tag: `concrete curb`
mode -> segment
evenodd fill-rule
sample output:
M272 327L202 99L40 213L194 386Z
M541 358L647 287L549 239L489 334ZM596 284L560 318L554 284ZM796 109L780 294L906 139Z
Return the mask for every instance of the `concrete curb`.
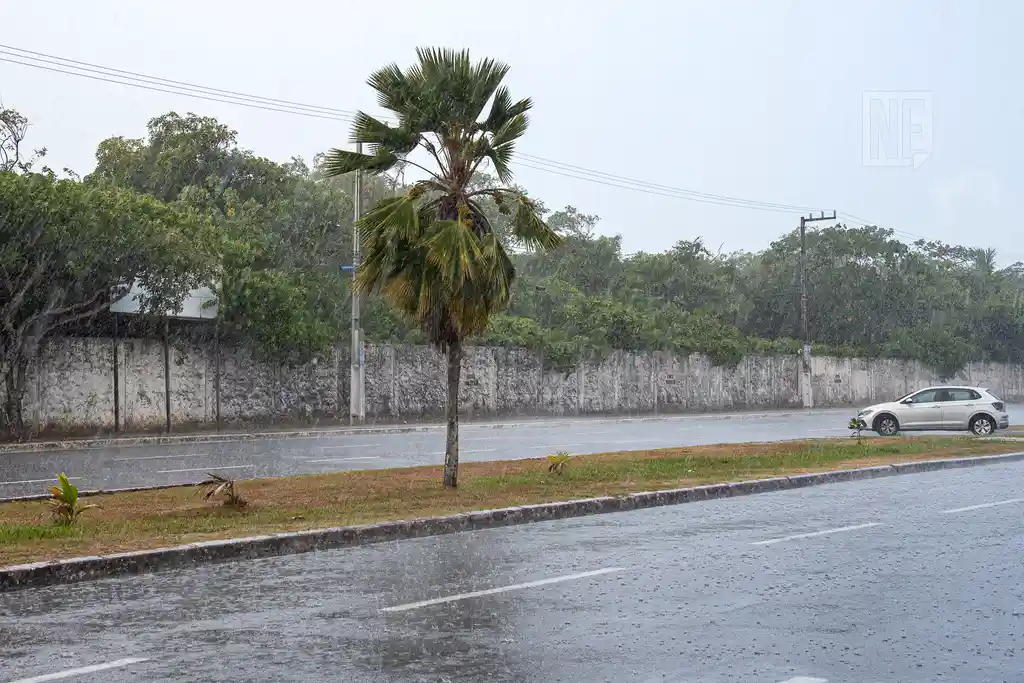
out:
M600 514L785 490L825 484L947 469L1024 461L1024 452L927 461L787 476L758 480L540 504L357 526L341 527L194 543L180 546L91 557L0 567L0 593L29 588L78 582L221 562L294 554L358 545Z
M285 431L210 433L129 437L103 437L99 438L0 444L0 454L85 450L109 447L121 447L219 443L245 441L283 440L301 438L325 438L358 435L398 434L441 431L446 427L440 424L422 424L418 425L385 425L377 427L344 427ZM843 408L830 409L699 414L689 415L658 415L627 417L579 417L570 419L509 422L463 422L465 429L521 429L568 426L584 424L654 422L703 420L735 420L824 415L837 412Z

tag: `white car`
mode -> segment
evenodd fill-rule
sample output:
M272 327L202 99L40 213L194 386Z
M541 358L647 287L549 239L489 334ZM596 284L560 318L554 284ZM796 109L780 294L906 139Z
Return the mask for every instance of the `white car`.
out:
M894 401L871 406L860 411L858 417L864 421L870 429L883 436L892 436L901 431L941 430L946 431L968 431L979 436L990 435L998 429L1006 429L1009 425L1009 416L1002 401L984 388L960 386L937 386L919 390Z

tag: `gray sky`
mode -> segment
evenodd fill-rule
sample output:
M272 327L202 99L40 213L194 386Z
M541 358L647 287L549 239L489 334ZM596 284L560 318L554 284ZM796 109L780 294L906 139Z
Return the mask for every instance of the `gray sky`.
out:
M105 0L3 0L0 5L1 42L31 50L203 85L342 109L376 111L374 97L364 80L371 71L393 61L408 65L418 45L461 47L510 62L512 95L534 98L533 123L519 150L546 159L677 188L775 203L832 208L911 235L999 249L1002 263L1024 258L1011 199L1021 193L1021 140L1016 130L1023 106L1015 75L1023 62L1018 29L1024 19L1024 3L990 0L631 0L520 0L512 12L447 0L390 2L225 0L158 3ZM0 62L0 98L34 122L30 143L49 147L48 165L89 172L97 142L110 135L142 136L147 119L173 109L214 116L238 130L241 144L276 160L312 155L347 142L348 124L157 93ZM797 223L799 212L771 212L700 203L609 186L521 166L517 180L553 208L568 204L602 217L601 232L623 234L625 251L665 249L679 239L702 237L713 248L757 250ZM925 159L919 166L865 164L864 94L878 91L913 93L889 96L904 104L890 131L904 140ZM869 141L882 128L867 127Z

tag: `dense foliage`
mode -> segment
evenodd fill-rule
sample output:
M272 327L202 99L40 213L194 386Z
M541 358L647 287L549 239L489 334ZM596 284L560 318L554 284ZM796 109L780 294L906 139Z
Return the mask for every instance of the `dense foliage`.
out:
M236 133L214 119L194 115L180 116L173 112L149 121L147 139L112 138L99 143L96 168L86 180L126 186L166 202L179 202L210 218L226 239L223 245L221 278L215 284L220 298L222 331L230 340L254 345L260 351L279 360L297 362L319 353L345 334L348 312L348 284L339 267L351 261L352 199L339 183L326 181L297 158L280 165L236 146Z
M581 358L599 356L616 349L705 353L718 363L730 365L749 353L800 353L799 234L786 234L761 252L713 253L700 240L682 241L666 252L623 255L620 238L595 234L598 219L569 207L548 216L548 223L565 234L565 244L550 253L521 253L512 257L520 275L507 313L493 318L480 342L537 349L553 367L570 367ZM997 267L995 251L919 241L910 245L896 239L892 231L875 227L852 228L839 224L807 232L808 319L815 354L917 359L950 376L974 359L1024 363L1024 265ZM393 330L390 340L401 340L400 330Z
M46 338L101 315L112 302L126 295L134 284L142 286L146 293L139 301L143 311L153 313L176 309L190 290L214 278L220 270L217 257L223 241L208 219L181 203L170 204L126 188L56 179L53 174L0 172L0 377L3 381L0 434L24 436L22 404L29 368Z

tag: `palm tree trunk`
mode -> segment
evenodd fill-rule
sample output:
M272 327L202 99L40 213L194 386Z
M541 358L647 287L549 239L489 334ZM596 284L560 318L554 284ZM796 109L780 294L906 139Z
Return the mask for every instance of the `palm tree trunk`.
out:
M462 351L460 342L456 342L449 345L447 351L447 431L444 474L444 488L457 488L459 452L458 417L459 407L459 391L461 371L461 361Z

